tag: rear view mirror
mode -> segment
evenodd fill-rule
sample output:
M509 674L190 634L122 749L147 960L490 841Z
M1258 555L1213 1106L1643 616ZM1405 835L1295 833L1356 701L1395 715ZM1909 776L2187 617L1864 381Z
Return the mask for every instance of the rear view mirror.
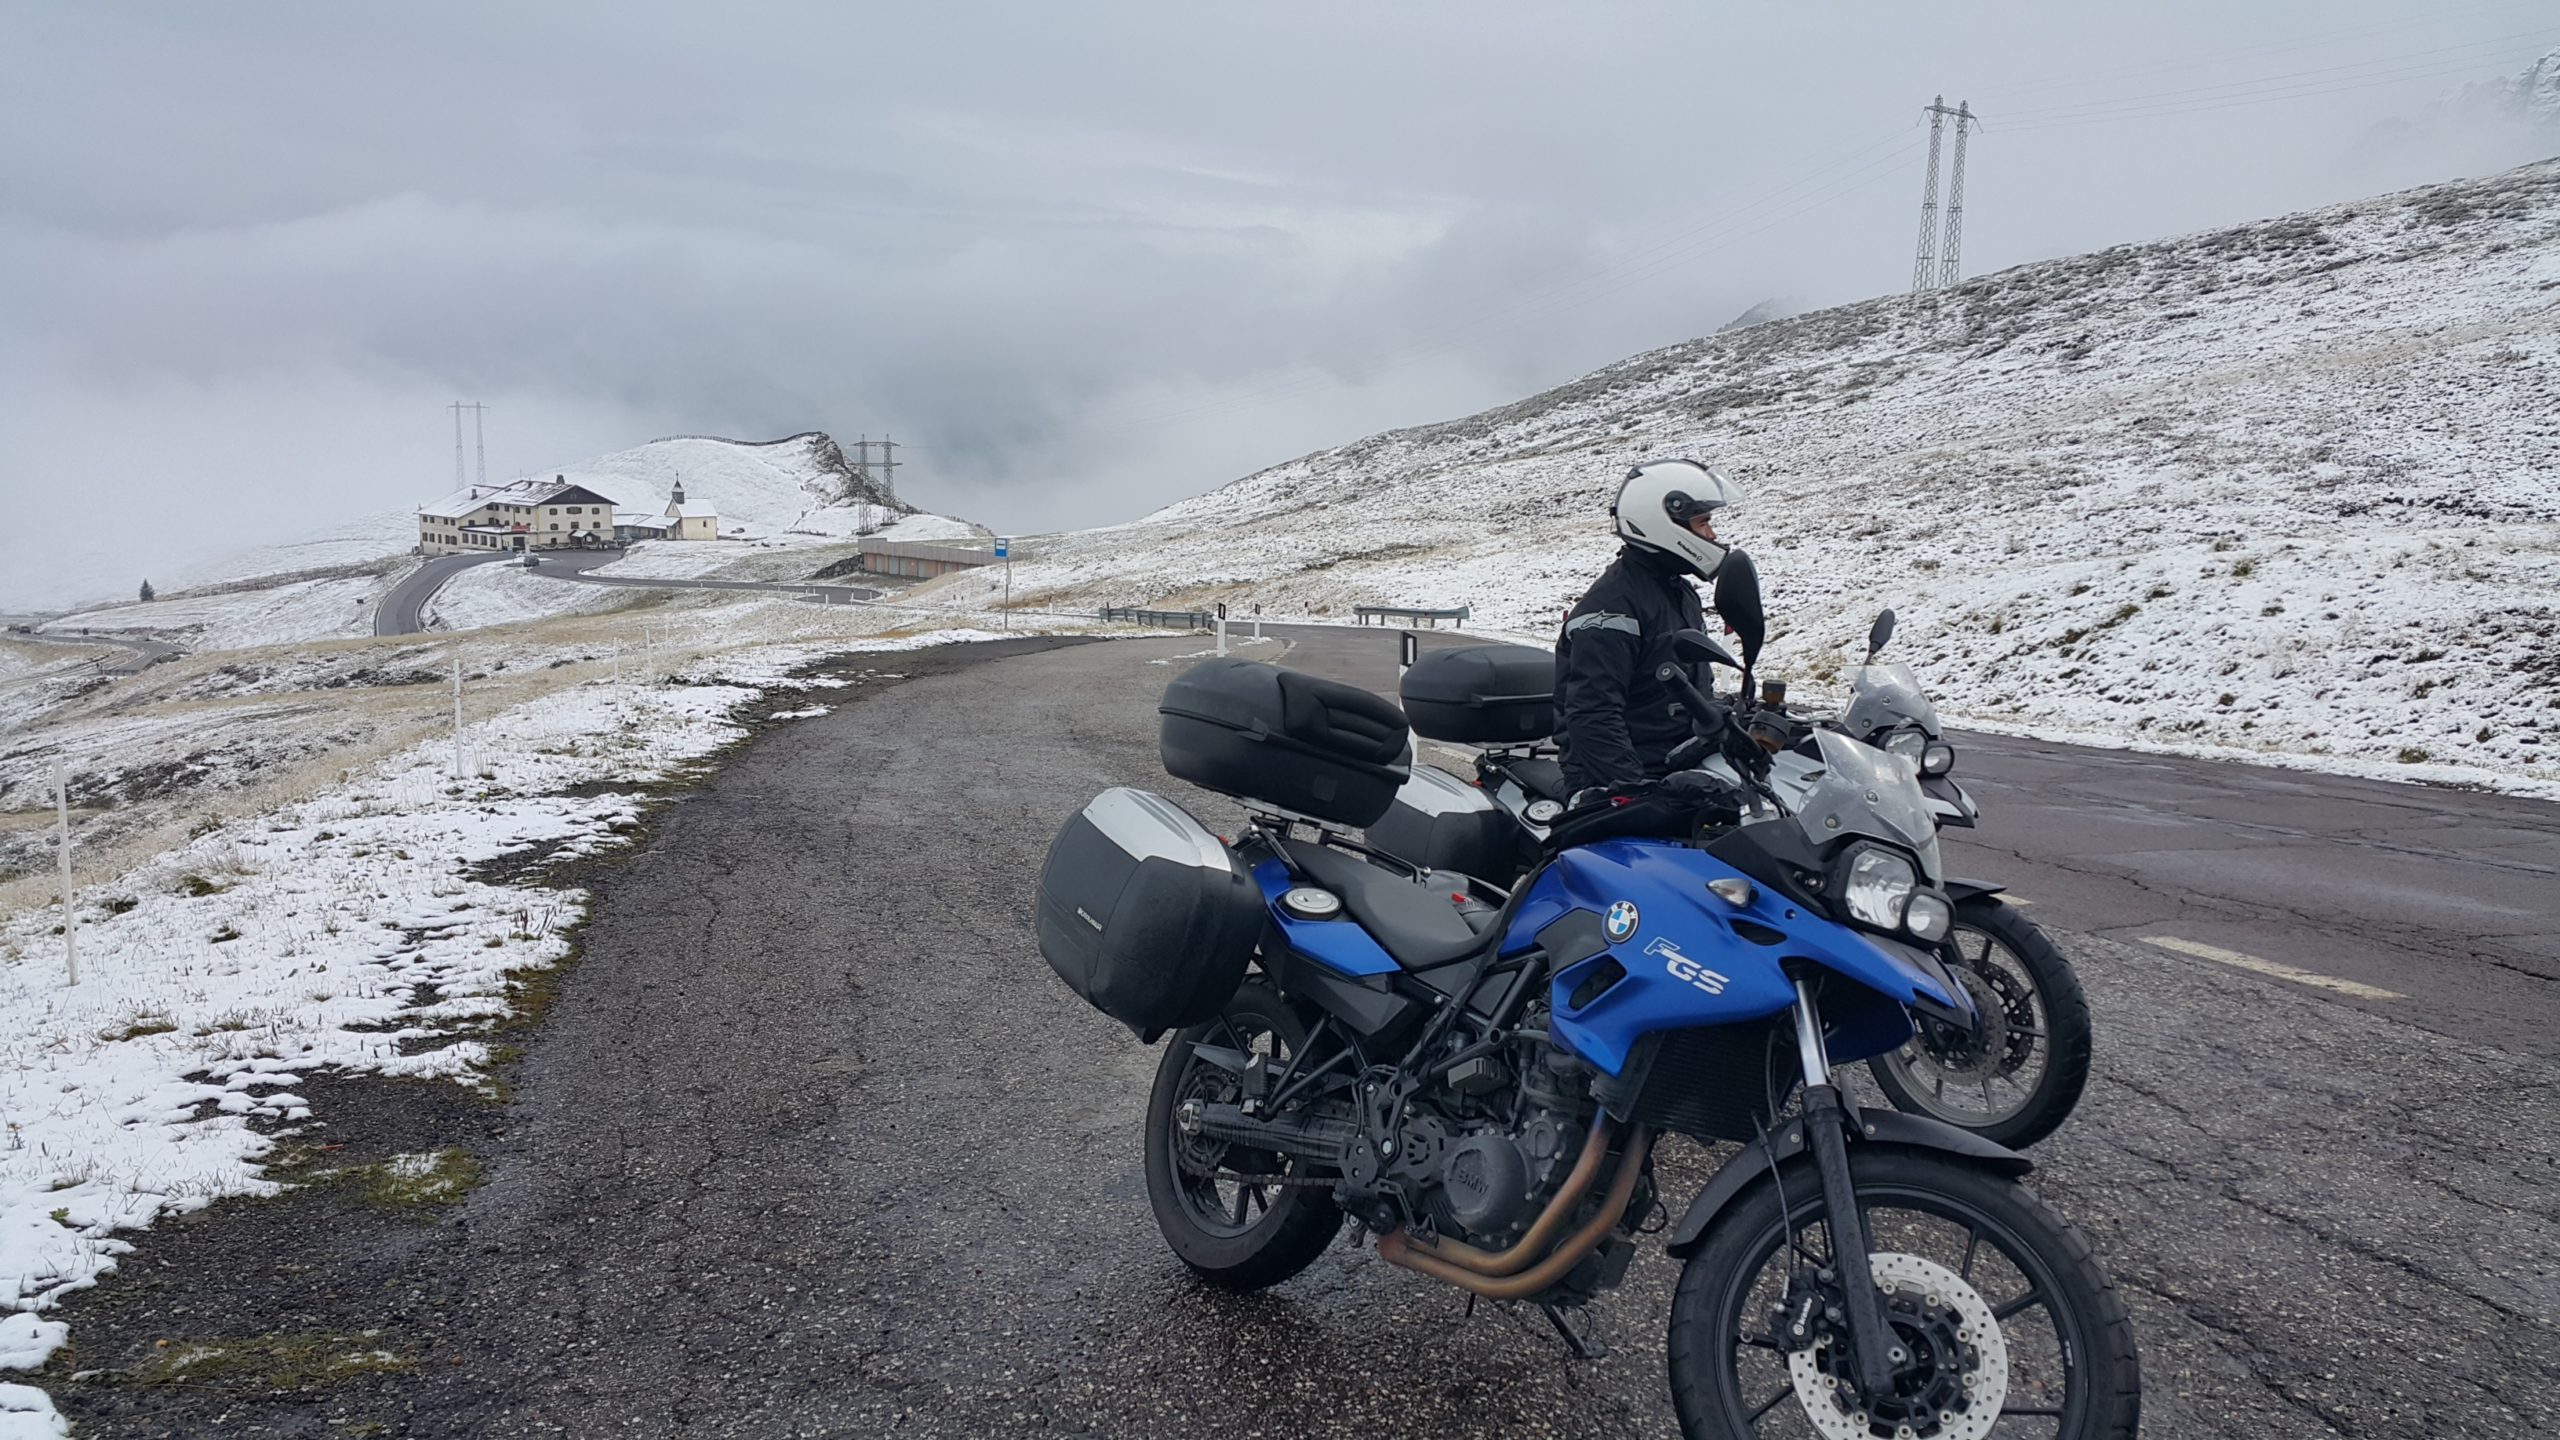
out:
M1685 628L1673 633L1670 640L1674 653L1682 662L1716 664L1739 670L1742 666L1725 646L1702 631Z
M1747 553L1737 549L1728 554L1718 568L1714 584L1713 608L1734 631L1741 642L1743 670L1753 667L1766 639L1766 618L1755 564Z
M1895 612L1888 608L1879 613L1872 625L1868 639L1867 659L1871 662L1890 640L1895 628Z

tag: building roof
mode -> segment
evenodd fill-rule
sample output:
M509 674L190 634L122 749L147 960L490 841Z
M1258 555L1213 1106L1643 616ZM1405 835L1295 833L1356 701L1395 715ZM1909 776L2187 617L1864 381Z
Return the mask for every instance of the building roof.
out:
M531 506L555 502L612 505L616 502L582 485L566 482L563 477L546 478L530 477L498 485L474 485L451 493L420 508L420 516L459 519L492 504Z
M666 528L670 521L669 517L662 514L641 511L617 509L614 513L614 523L618 526L627 526L637 528Z
M712 506L698 502L685 502L681 504L670 504L665 512L670 516L684 518L716 519L716 512Z

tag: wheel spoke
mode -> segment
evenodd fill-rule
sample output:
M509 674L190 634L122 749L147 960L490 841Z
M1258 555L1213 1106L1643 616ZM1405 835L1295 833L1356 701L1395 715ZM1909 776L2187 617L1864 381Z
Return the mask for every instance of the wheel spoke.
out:
M1995 1320L2005 1321L2012 1316L2032 1307L2043 1303L2044 1297L2041 1290L2037 1289L1996 1308L1993 1313Z
M1958 1272L1959 1278L1970 1282L1970 1272L1977 1253L1981 1238L1979 1226L1968 1226L1966 1247L1963 1259Z
M1746 1423L1756 1425L1769 1411L1794 1394L1792 1384L1782 1388L1765 1401L1756 1406L1746 1417Z
M1232 1222L1240 1226L1247 1222L1247 1207L1254 1188L1251 1185L1239 1182L1230 1218Z

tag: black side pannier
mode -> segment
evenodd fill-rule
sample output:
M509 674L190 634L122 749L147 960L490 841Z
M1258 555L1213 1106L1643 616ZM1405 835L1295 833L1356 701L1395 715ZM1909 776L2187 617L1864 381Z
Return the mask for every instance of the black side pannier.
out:
M1555 661L1551 652L1512 645L1485 645L1434 651L1418 659L1403 676L1399 693L1414 732L1433 740L1486 745L1517 744L1545 738L1554 732Z
M1145 1038L1214 1017L1242 983L1265 917L1258 888L1229 848L1174 802L1150 792L1123 787L1106 790L1066 823L1051 846L1039 880L1035 926L1041 954L1075 994Z
M1393 703L1360 688L1248 660L1227 658L1203 661L1172 681L1160 702L1160 753L1166 772L1204 788L1348 826L1367 826L1383 815L1410 773L1411 743L1404 715Z
M1367 829L1364 839L1369 846L1425 869L1452 871L1508 888L1526 864L1526 833L1514 817L1473 784L1432 766L1416 765L1407 783L1398 791L1386 815Z

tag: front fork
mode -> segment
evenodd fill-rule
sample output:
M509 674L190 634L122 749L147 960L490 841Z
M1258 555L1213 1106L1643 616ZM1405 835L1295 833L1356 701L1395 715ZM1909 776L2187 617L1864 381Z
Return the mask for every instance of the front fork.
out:
M1855 1198L1846 1145L1847 1126L1855 1123L1832 1079L1815 1002L1803 980L1795 981L1794 1021L1804 1088L1802 1116L1822 1186L1825 1214L1831 1239L1832 1261L1842 1290L1859 1387L1868 1396L1891 1394L1895 1372L1907 1357L1884 1318L1881 1300L1873 1283L1865 1218Z

